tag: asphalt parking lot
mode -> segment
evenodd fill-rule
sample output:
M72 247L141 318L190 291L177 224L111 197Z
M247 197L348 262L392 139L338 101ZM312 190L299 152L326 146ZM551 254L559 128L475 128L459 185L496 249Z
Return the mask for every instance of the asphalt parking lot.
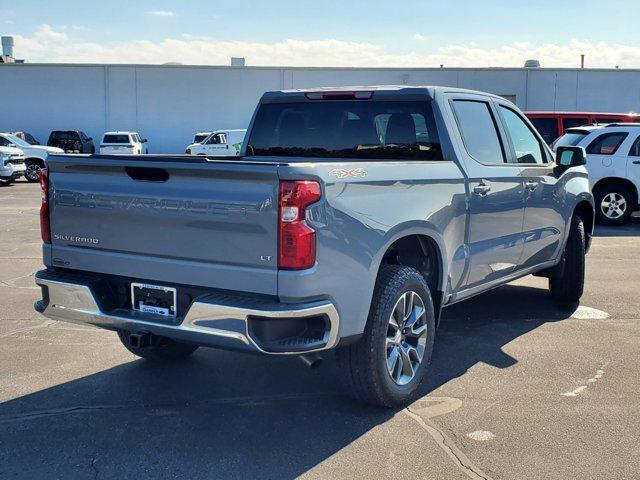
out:
M437 338L431 373L420 400L405 410L388 411L362 406L350 400L336 379L337 365L329 358L319 370L308 370L298 359L268 358L202 349L183 364L152 366L128 353L111 332L50 321L38 315L31 306L40 293L33 283L33 273L41 267L38 215L40 196L38 185L21 182L0 189L0 478L294 478L509 478L638 478L640 416L638 406L640 354L640 218L623 228L598 228L587 264L587 287L580 308L560 308L548 299L545 280L529 277L446 310Z

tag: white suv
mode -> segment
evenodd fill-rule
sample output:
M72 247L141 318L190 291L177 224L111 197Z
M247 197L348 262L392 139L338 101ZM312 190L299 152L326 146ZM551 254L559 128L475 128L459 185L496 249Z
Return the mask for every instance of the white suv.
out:
M568 129L552 146L554 150L559 146L573 145L585 147L587 155L587 166L590 182L596 205L597 218L601 223L613 225L624 224L639 207L640 175L640 123L626 124L594 125Z
M147 139L142 139L138 132L116 131L114 132L106 132L103 137L100 147L100 154L148 154Z
M45 166L45 162L49 154L55 153L62 154L65 152L61 148L37 145L32 145L20 138L10 133L0 133L0 146L5 147L12 147L20 150L24 153L25 177L30 182L39 182L39 171Z

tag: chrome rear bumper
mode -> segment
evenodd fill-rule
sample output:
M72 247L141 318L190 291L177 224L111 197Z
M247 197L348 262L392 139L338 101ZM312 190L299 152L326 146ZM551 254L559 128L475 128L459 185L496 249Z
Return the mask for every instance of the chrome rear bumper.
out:
M118 309L107 313L101 310L95 294L89 282L61 280L59 276L44 270L36 273L35 282L43 288L43 299L35 303L35 309L48 318L67 322L91 325L112 330L120 329L163 336L204 346L250 351L269 354L301 354L329 349L335 346L338 340L339 318L337 311L332 303L324 301L300 305L274 303L256 307L239 306L220 301L220 296L203 296L193 301L182 321L171 321L162 316L126 309ZM249 333L249 320L252 316L262 320L277 319L302 319L316 317L325 317L327 327L322 339L312 344L300 347L293 344L290 351L271 351Z

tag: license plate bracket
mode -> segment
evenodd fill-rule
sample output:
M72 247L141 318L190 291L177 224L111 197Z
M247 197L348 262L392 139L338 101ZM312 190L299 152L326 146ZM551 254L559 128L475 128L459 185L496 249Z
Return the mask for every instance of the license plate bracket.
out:
M131 283L131 288L132 310L175 318L177 315L177 292L175 288L141 283Z

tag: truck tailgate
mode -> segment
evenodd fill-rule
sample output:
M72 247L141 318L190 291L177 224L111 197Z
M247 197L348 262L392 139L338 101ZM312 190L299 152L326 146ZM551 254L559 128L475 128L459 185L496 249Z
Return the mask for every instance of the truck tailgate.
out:
M209 162L188 157L66 156L49 156L48 161L52 243L49 257L45 254L45 261L53 266L133 277L141 279L276 295L277 289L278 165L237 161Z

